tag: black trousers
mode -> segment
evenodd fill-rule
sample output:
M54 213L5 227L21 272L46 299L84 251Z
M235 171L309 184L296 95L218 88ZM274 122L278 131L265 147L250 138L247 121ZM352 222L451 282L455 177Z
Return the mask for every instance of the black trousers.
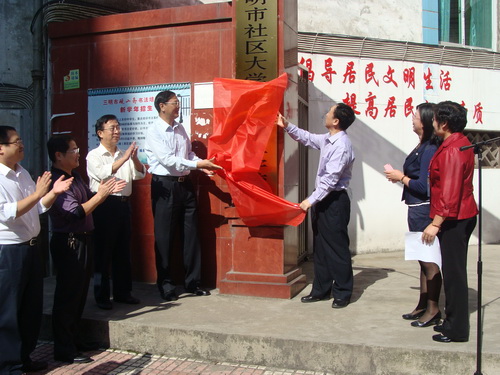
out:
M131 222L131 218L130 201L122 201L121 197L109 196L105 201L94 210L93 215L95 229L94 232L94 257L95 261L94 278L94 297L97 302L108 301L111 293L110 286L110 280L112 277L113 296L116 298L124 298L130 295L132 288L131 263L130 254Z
M469 239L476 225L477 219L475 216L471 218L462 220L446 220L441 227L441 231L438 235L440 242L442 261L442 269L445 297L445 309L446 317L444 321L444 327L443 334L448 337L457 340L468 340L470 328L468 304L467 258Z
M91 234L73 234L74 246L70 246L69 241L70 234L54 232L51 237L50 246L51 255L57 272L53 307L52 320L54 339L54 357L74 358L78 352L77 348L78 340L78 326L82 315L86 300L92 269L93 239Z
M183 250L183 261L185 272L185 289L192 289L199 286L201 273L201 252L198 235L198 225L197 204L193 186L189 179L179 182L164 176L153 175L151 185L151 193L154 222L155 246L157 277L157 283L160 293L169 293L175 289L175 284L171 277L170 260L176 235L179 234Z
M14 244L10 245L0 245L0 374L21 374L21 362L30 362L30 355L36 346L41 324L43 300L43 276L42 259L39 249L35 246Z
M339 299L350 300L353 288L353 273L351 257L349 246L348 225L350 218L350 201L346 190L332 192L312 208L312 222L314 250L314 280L311 295L322 298L328 296L332 293L334 298Z

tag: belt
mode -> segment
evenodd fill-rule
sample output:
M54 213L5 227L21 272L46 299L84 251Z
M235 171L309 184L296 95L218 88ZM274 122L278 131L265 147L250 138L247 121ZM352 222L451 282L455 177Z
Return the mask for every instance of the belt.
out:
M342 190L333 190L328 194L335 195L339 195L346 192L346 190L344 189L340 189Z
M156 177L160 179L161 179L178 182L185 182L189 179L188 175L182 176L171 176L153 175Z
M92 231L88 231L90 232L52 232L52 234L53 236L66 237L83 236L87 236L92 234Z
M121 196L109 195L108 198L110 198L110 199L122 202L128 202L130 200L130 196Z
M33 238L28 241L21 243L19 244L22 245L27 245L31 247L35 246L37 243L37 238Z
M411 204L407 204L407 206L411 207L415 207L425 205L430 205L430 201L427 201L423 202L415 203Z

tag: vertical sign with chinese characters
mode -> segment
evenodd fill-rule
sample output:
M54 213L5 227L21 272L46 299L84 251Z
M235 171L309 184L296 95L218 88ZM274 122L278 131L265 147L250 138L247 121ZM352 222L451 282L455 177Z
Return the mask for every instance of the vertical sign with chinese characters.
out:
M236 78L239 79L266 82L278 77L278 0L236 0ZM273 132L266 148L259 172L261 176L265 179L276 193L278 184L277 132Z
M277 0L236 0L236 78L239 79L259 81L268 81L277 77L278 73L278 9Z

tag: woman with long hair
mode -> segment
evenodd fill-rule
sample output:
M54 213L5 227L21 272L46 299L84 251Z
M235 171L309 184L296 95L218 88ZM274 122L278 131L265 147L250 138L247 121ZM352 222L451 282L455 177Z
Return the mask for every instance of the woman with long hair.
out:
M386 170L385 173L389 181L402 183L404 185L402 198L408 206L408 227L411 232L422 232L431 223L430 212L430 204L428 184L428 169L430 161L438 147L439 140L434 134L433 122L434 112L434 104L428 103L422 103L416 107L416 111L412 118L413 130L419 137L419 143L407 157L403 166L403 172L396 170ZM420 266L420 296L417 305L412 312L402 315L403 319L414 320L411 325L415 327L426 327L437 324L441 317L438 304L442 281L439 265L435 263L435 259L429 253L423 252L417 256ZM405 259L416 259L406 256Z

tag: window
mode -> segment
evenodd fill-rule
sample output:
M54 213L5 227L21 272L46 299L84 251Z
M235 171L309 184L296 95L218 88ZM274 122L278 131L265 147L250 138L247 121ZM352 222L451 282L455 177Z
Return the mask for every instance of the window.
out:
M439 25L440 41L487 48L492 48L492 7L491 0L439 0Z

